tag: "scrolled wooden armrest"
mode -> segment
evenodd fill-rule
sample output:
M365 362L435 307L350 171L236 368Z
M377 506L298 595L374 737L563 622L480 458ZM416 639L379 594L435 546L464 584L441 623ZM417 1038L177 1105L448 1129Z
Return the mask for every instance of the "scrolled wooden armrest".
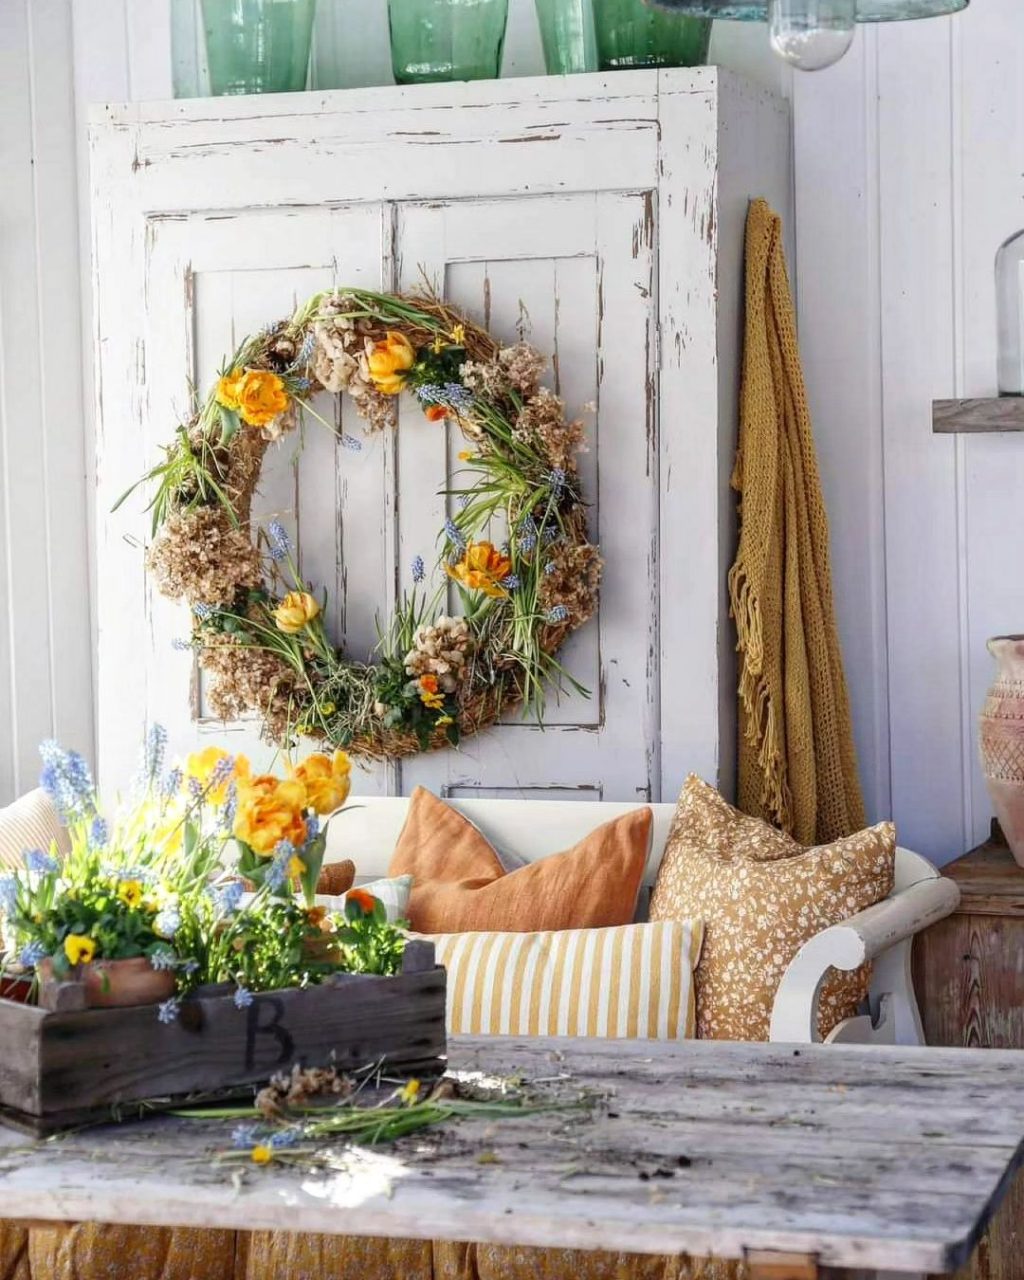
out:
M806 1042L816 1039L817 1007L820 985L831 967L849 971L884 954L955 910L960 900L960 891L953 881L940 877L924 879L837 925L824 930L807 941L790 963L777 992L773 1008L770 1039L779 1042Z

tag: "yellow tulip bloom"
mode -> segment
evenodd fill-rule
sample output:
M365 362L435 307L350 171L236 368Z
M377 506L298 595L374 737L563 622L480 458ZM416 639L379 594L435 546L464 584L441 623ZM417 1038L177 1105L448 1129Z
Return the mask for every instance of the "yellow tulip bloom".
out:
M351 784L351 761L344 751L338 750L330 757L321 753L312 754L299 764L290 769L290 776L305 787L306 801L319 815L327 815L340 808L348 798Z
M378 391L386 395L397 395L403 390L409 371L416 361L416 353L408 339L400 332L388 331L384 339L373 344L366 354L366 365L371 380Z
M273 612L273 616L278 629L287 634L296 634L300 632L320 614L320 605L309 592L292 591L287 594Z
M237 385L238 411L243 421L252 426L263 427L288 409L289 399L283 380L276 374L267 371L250 369L246 371Z
M302 783L292 780L281 781L272 775L258 775L239 784L238 803L234 826L234 835L260 856L271 857L281 841L286 841L299 848L306 842L307 828L304 813L306 805L306 792Z
M467 588L478 590L491 597L504 597L507 593L500 583L513 571L511 561L503 555L489 542L469 543L462 557L456 564L446 566L446 573Z
M215 392L215 399L217 403L232 411L238 411L240 406L240 387L246 375L246 370L235 368L219 378Z
M184 770L184 780L194 779L211 803L220 804L226 799L228 789L232 781L238 781L248 777L251 771L248 759L244 755L234 756L233 767L229 772L223 762L233 759L227 751L217 746L208 746L202 750L191 754L187 758ZM213 776L219 770L222 775L218 785L207 790Z

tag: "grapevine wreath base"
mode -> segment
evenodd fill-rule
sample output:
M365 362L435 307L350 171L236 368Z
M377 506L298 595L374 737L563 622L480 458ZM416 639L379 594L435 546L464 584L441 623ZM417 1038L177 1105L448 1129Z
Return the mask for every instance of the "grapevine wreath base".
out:
M539 382L546 361L523 341L507 348L432 295L399 296L349 289L316 294L287 320L245 339L145 480L155 484L149 569L163 594L190 604L193 636L177 644L194 648L210 679L209 700L214 713L229 720L255 711L269 740L285 746L302 734L371 759L399 757L448 745L493 723L516 703L541 720L546 691L572 683L554 656L567 635L590 619L596 607L601 560L588 535L575 456L584 443L582 422L567 420L561 399ZM463 484L447 491L451 514L439 536L432 590L422 556L412 564L413 587L384 625L373 661L354 661L333 645L324 629L325 594L301 579L288 534L277 519L253 533L250 510L266 451L309 415L334 432L310 402L320 392L349 393L369 432L395 427L400 394L416 396L431 430L452 422L465 438ZM463 608L456 618L445 612L448 582L457 586ZM358 450L359 440L343 434L342 443Z

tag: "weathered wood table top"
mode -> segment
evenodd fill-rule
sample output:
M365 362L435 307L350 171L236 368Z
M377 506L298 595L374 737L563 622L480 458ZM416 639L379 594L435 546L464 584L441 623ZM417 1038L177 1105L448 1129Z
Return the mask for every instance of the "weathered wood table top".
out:
M0 1199L5 1217L362 1234L739 1257L763 1251L812 1256L824 1266L942 1273L965 1260L1024 1155L1024 1053L690 1042L672 1044L585 1040L458 1039L451 1047L451 1069L569 1082L604 1092L608 1101L590 1112L523 1115L495 1121L463 1120L377 1150L339 1150L328 1171L249 1167L241 1181L211 1157L229 1146L228 1125L164 1117L33 1143L8 1131L0 1133Z

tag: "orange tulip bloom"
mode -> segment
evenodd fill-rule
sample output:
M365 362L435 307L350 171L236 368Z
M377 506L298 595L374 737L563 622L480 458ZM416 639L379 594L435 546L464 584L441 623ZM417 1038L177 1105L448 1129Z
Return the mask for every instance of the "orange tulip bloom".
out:
M372 914L378 900L374 895L363 889L350 889L346 895L346 902L350 901L354 901L366 915Z
M378 391L386 395L397 395L403 390L408 373L416 361L415 350L403 333L389 330L384 339L373 344L366 354L366 364L370 379Z
M460 561L453 565L446 566L447 574L469 589L478 590L491 597L505 597L507 592L500 583L513 571L511 561L503 555L489 542L469 543Z

